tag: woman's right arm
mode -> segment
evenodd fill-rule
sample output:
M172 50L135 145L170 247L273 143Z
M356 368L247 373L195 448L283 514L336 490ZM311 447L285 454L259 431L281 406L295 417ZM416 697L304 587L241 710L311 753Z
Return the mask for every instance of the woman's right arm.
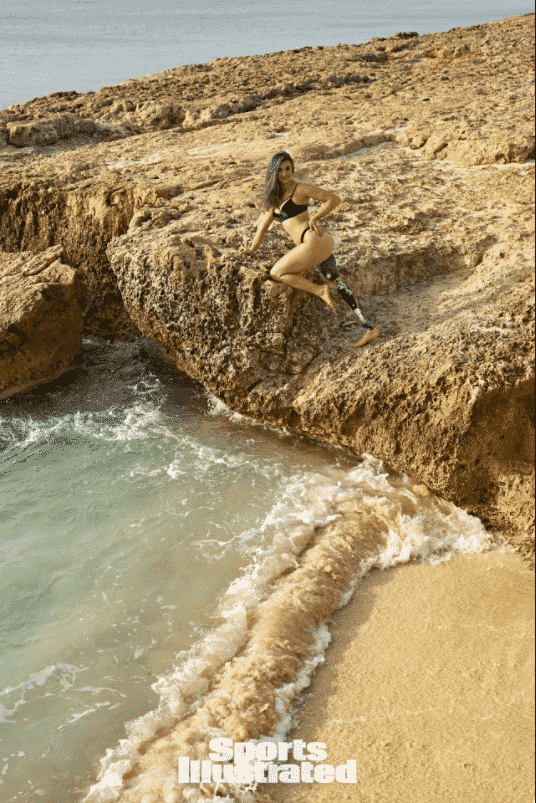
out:
M256 233L250 248L243 249L242 253L249 255L253 254L261 245L270 226L273 221L273 208L269 208L261 217L258 224Z

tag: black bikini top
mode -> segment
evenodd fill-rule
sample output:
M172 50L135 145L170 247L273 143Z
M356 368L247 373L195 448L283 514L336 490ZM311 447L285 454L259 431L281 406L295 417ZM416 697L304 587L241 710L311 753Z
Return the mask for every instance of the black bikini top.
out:
M284 221L297 216L308 209L308 205L298 205L292 201L292 197L296 188L298 185L296 184L290 197L281 204L279 213L274 211L273 215L274 219L281 223ZM282 208L285 207L285 210Z

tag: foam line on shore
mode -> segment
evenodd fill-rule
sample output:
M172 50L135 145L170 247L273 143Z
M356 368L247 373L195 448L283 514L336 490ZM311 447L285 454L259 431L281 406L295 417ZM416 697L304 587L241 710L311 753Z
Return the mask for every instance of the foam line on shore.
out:
M216 736L226 736L236 741L256 740L266 736L282 740L292 725L293 708L302 690L307 686L330 641L326 623L333 612L348 602L361 578L373 569L385 569L409 560L432 561L445 560L454 552L474 553L498 547L480 521L404 477L389 475L379 460L366 456L360 465L333 481L315 474L276 505L265 522L276 526L270 547L259 551L245 573L233 582L219 605L223 623L190 650L178 668L152 686L161 695L159 707L127 725L127 736L102 759L98 780L84 797L84 803L175 803L182 800L205 801L213 796L216 787L177 784L177 760L180 755L199 760L208 757L208 742ZM220 787L214 800L252 801L253 789L241 786Z

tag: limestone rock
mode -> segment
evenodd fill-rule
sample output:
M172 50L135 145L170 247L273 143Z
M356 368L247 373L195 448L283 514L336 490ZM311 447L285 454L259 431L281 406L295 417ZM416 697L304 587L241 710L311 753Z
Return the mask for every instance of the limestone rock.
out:
M160 229L157 221L153 229L136 228L110 244L107 251L129 314L142 333L161 343L181 368L213 388L213 376L219 376L227 398L242 394L260 381L277 377L282 373L297 374L319 353L336 328L336 319L325 316L322 302L312 299L305 307L297 294L269 280L265 270L249 268L238 259L223 257L210 238L180 235L175 224ZM151 255L144 261L139 258L142 251ZM310 330L316 332L315 343L311 343Z
M123 82L116 87L104 87L95 93L60 92L0 111L0 121L12 126L9 143L18 147L49 147L68 137L76 140L86 136L101 142L172 127L185 131L221 125L251 112L268 110L281 103L340 91L340 99L352 97L352 116L370 121L390 118L401 142L407 126L420 132L407 140L411 148L422 148L424 157L446 159L463 166L524 160L533 152L531 123L534 98L533 16L528 16L422 36L412 30L359 45L340 45L336 47L309 47L263 56L218 59L207 64L187 65ZM437 147L424 148L431 131L447 136ZM463 143L473 138L476 142L491 140L482 146ZM329 124L347 112L342 107Z
M454 129L443 127L435 131L427 122L409 126L396 134L395 139L402 145L414 150L421 149L424 156L429 159L438 158L459 166L468 167L486 164L495 164L522 163L534 154L534 144L535 138L530 124L517 126L516 134L489 137L477 132L460 131L460 126Z
M154 102L150 101L139 103L136 107L136 119L138 123L143 129L158 130L163 130L178 124L184 120L185 115L181 106L171 101L167 102ZM115 105L116 109L128 110L129 105L127 101L119 102L119 106Z
M54 144L61 139L66 139L72 136L75 130L75 126L76 118L72 115L67 114L40 121L33 121L29 123L24 123L8 122L7 127L9 140L9 144L19 148L32 146L36 145L43 146Z
M77 273L61 261L63 256L61 245L37 254L26 252L16 254L0 253L0 400L57 378L71 367L80 350L83 322L77 296Z
M368 451L504 531L516 545L530 544L533 402L530 319L534 262L533 131L534 109L533 15L422 36L409 32L359 45L313 48L185 66L86 93L60 93L0 111L0 133L72 115L74 134L51 145L5 146L0 151L0 247L7 251L42 251L59 244L80 280L79 302L86 332L106 338L135 338L142 331L161 344L176 363L236 409L355 452ZM341 301L335 314L317 300L270 282L269 269L291 246L283 230L274 224L253 260L240 257L240 247L251 242L259 213L265 166L273 153L284 148L296 158L298 180L334 189L344 201L327 225L336 239L337 264L345 282L358 294L367 317L380 328L381 338L358 352L352 347L363 331Z
M531 462L534 340L530 242L516 236L512 228L490 227L478 246L478 221L471 235L444 243L440 225L433 224L429 213L407 209L389 230L389 222L382 218L376 223L383 236L377 252L370 247L352 272L343 255L353 253L351 243L337 252L346 280L364 299L384 337L362 352L351 348L357 332L341 304L336 315L315 298L271 282L266 268L278 258L277 241L267 245L261 263L226 254L214 239L193 234L184 235L180 220L163 227L149 220L109 244L108 253L127 310L141 332L162 344L181 369L200 381L234 410L344 447L357 454L369 452L482 517L487 524L515 536L530 530L534 476ZM430 307L416 327L415 309L425 304L426 282L436 283L442 275L445 283L459 288L439 314ZM398 298L414 286L413 297L393 332L391 299L385 307L370 297ZM501 266L507 239L512 253L511 267ZM393 175L397 151L391 151L393 161L385 166L385 175ZM481 175L488 198L492 184ZM431 305L437 305L437 293L430 295ZM475 292L480 294L477 304L470 302Z
M466 167L488 164L499 164L522 163L534 154L535 138L532 131L528 130L522 134L515 137L492 138L483 140L474 136L466 140L454 140L448 143L444 158L448 159L453 164Z

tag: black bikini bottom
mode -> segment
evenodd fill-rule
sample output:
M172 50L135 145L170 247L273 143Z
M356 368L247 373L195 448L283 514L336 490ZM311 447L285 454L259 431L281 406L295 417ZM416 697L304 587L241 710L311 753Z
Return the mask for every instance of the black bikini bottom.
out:
M303 244L304 238L304 237L307 231L311 230L309 226L307 226L302 233L301 237L301 241Z

